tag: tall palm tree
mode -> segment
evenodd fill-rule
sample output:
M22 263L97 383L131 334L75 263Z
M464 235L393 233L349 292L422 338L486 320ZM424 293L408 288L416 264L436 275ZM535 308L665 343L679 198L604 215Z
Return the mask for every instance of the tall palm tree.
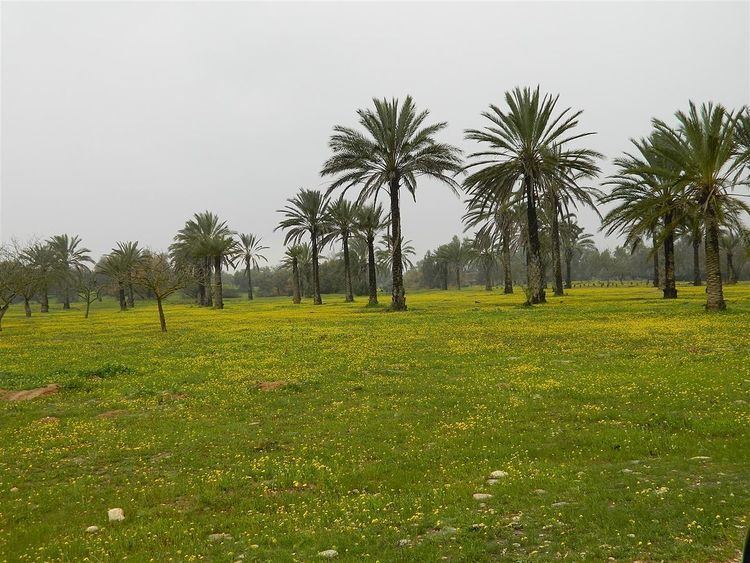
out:
M561 225L561 236L563 247L564 258L566 267L565 274L565 289L572 289L572 262L576 255L580 255L587 250L592 250L596 249L592 234L584 233L584 229L575 223L575 216L569 213L565 218Z
M738 275L734 259L734 256L737 251L747 245L750 238L750 234L748 231L737 218L733 218L734 220L729 221L720 231L720 247L724 252L726 257L727 271L727 284L736 284L738 280Z
M654 132L649 139L631 140L637 152L627 153L614 161L618 171L605 183L614 186L610 194L599 198L604 203L617 203L617 206L608 213L603 222L603 226L608 228L608 235L615 231L626 232L630 238L639 238L650 233L653 235L659 227L659 234L654 241L654 253L657 252L659 240L663 243L664 257L664 277L663 298L672 299L677 297L675 274L675 262L674 241L678 227L682 224L686 207L680 191L675 184L674 178L679 172L673 162L662 157L657 147L662 141L663 135Z
M389 236L386 234L381 237L380 245L375 249L376 261L379 269L385 274L392 274L394 268L393 257L393 245ZM403 241L403 238L400 242L401 250L401 260L399 265L402 272L415 267L412 258L417 254L410 240Z
M55 258L57 277L63 292L63 310L70 310L70 294L72 281L74 272L78 271L93 261L89 255L90 251L88 248L80 247L81 241L80 237L64 234L52 236L47 242L51 249Z
M402 239L400 195L402 186L416 199L417 178L429 177L437 180L457 192L458 186L452 175L461 171L460 149L437 141L434 136L448 125L444 122L425 124L429 111L418 112L411 97L407 96L402 105L397 100L373 99L373 109L358 109L359 122L364 131L336 125L329 144L333 154L324 165L320 174L336 176L327 193L342 187L345 193L350 187L359 186L361 203L384 190L390 199L390 237L395 243L391 245L392 281L392 309L407 310L403 278Z
M474 257L473 261L479 265L484 271L485 283L485 291L492 291L493 287L493 271L496 267L498 256L498 242L496 234L477 232L471 242L474 252Z
M326 234L328 215L329 199L317 190L301 189L296 196L287 200L288 204L278 212L283 214L283 219L275 230L282 229L286 231L284 241L285 245L291 242L298 243L305 237L310 236L314 303L318 305L322 304L320 289L319 268L319 255L322 237Z
M36 243L24 250L23 257L25 261L39 272L39 283L37 291L37 295L41 305L41 312L45 313L49 312L49 285L53 278L56 263L55 258L55 252L48 242L43 243Z
M508 109L504 110L494 104L483 115L490 123L482 130L472 129L466 131L466 138L489 147L470 156L473 160L466 169L479 169L465 178L464 187L470 202L474 198L490 199L500 202L524 201L526 208L527 269L529 289L528 304L545 303L545 270L541 250L538 205L546 190L554 186L557 193L579 190L578 180L596 175L600 171L593 160L602 156L592 150L567 148L570 143L593 133L575 133L581 111L574 112L569 108L556 112L557 96L546 95L541 98L538 86L535 90L518 88L506 93L505 99Z
M702 286L700 266L700 247L703 240L703 234L702 230L703 226L702 219L700 212L696 206L689 206L682 215L682 222L678 228L678 235L684 238L691 245L693 252L693 286Z
M349 244L350 238L356 229L357 217L359 210L359 206L348 201L342 196L330 205L328 212L328 224L327 233L323 236L322 244L325 245L338 238L342 241L345 276L346 302L353 302L354 298L353 293Z
M233 266L233 258L236 253L237 244L234 238L234 231L230 230L225 221L221 221L217 215L208 211L194 214L194 215L177 234L171 249L173 253L180 253L204 260L204 265L209 272L213 270L213 296L212 300L214 309L223 309L223 286L221 276L223 265Z
M375 240L379 231L386 226L382 204L371 204L360 207L357 217L357 231L364 240L367 247L367 257L369 300L369 305L378 305L377 292L377 282L375 248Z
M293 304L301 304L302 286L302 281L300 269L300 260L305 250L302 245L294 245L286 249L284 258L282 261L282 265L291 269L292 274L293 296Z
M130 241L126 242L117 242L115 247L111 253L120 259L118 261L122 271L123 279L123 283L127 288L127 307L134 308L134 296L133 277L138 267L142 262L144 258L144 253L142 249L138 247L138 241Z
M676 112L677 127L672 127L657 119L653 120L653 125L663 138L654 146L660 155L673 165L665 175L677 188L682 190L689 204L697 206L703 220L706 257L706 310L721 310L726 308L723 293L719 251L720 227L727 212L739 209L748 210L748 206L731 194L737 174L748 162L748 155L742 148L735 133L736 121L732 113L719 104L707 103L699 108L690 101L688 112ZM672 168L680 172L674 175Z
M457 289L461 290L461 274L467 264L473 261L475 254L474 248L471 240L464 238L462 241L458 236L454 236L451 241L445 245L444 255L454 272Z
M113 249L110 253L104 255L97 265L96 271L103 274L109 278L117 285L119 306L121 311L127 311L126 288L132 268L132 264L128 260L127 255L121 252L117 252L117 249Z
M262 251L270 248L262 245L262 238L252 234L240 234L236 257L241 260L245 265L245 271L248 282L248 300L253 300L253 288L251 274L252 269L258 270L260 261L267 262L267 258L262 254Z

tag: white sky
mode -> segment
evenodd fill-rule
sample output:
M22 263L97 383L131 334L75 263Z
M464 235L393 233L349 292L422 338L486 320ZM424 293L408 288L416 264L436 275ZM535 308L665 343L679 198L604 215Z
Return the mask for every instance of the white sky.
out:
M412 95L420 108L430 108L433 118L450 123L442 138L469 151L475 148L463 140L463 129L483 125L479 114L491 103L502 104L504 92L516 86L535 85L560 95L561 105L584 109L582 127L599 132L588 143L611 159L628 146L628 138L648 134L651 117L668 118L689 101L713 100L734 108L750 102L750 2L595 3L303 3L2 3L0 238L44 237L61 232L79 234L96 255L107 252L117 240L138 240L144 245L164 249L190 214L209 208L238 230L263 236L272 262L282 256L282 233L274 233L280 207L299 187L327 187L318 173L328 154L327 142L334 124L355 125L355 109L369 105L371 98ZM419 255L462 231L463 204L444 187L425 181L419 186L416 204L405 198L404 236L412 239ZM597 231L599 222L591 212L582 215L588 230Z

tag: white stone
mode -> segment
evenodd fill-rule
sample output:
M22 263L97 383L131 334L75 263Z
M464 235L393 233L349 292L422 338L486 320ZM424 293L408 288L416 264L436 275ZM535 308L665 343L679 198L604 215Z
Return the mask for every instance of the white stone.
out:
M412 541L409 539L400 539L397 545L400 547L407 547L412 545Z
M499 481L499 479L490 478L485 482L489 485L494 485L498 483Z
M332 559L338 556L338 552L336 550L332 549L328 549L320 552L317 554L321 557L329 559Z
M504 471L500 470L495 470L488 476L492 479L500 479L508 476L508 473Z
M708 460L712 459L708 456L695 456L689 459L693 460Z
M225 533L213 533L215 534L210 534L208 537L209 541L216 541L231 540L232 538L231 534Z
M125 517L123 509L119 508L113 508L108 510L108 518L110 522L123 521Z
M473 499L478 501L482 501L491 499L493 495L484 493L477 493L473 494Z
M87 533L95 533L99 531L99 527L94 525L87 527L86 530Z

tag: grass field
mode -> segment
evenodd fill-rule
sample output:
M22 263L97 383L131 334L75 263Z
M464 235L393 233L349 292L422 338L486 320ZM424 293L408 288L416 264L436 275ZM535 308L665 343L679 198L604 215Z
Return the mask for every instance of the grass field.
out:
M20 306L11 308L0 334L0 388L21 389L60 383L60 393L26 402L0 403L0 560L133 561L317 560L321 550L336 549L340 560L441 560L455 561L580 559L727 561L736 558L750 518L750 285L728 288L728 312L705 314L703 288L681 287L679 300L665 303L652 288L576 289L544 306L524 309L520 290L514 297L474 290L409 294L409 312L398 315L328 295L324 307L294 306L287 299L229 300L223 312L170 303L165 310L170 333L160 334L154 303L137 302L135 310L120 313L112 301L94 305L88 322L79 309L25 319ZM123 507L126 520L109 524L106 509ZM494 484L485 482L494 469L508 473ZM493 495L480 503L473 493ZM232 538L209 540L217 532Z

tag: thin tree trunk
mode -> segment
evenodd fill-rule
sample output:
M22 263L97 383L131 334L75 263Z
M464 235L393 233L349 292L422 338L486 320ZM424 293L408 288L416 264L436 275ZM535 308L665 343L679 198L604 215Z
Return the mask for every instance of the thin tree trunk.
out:
M736 272L734 266L733 256L733 252L728 251L726 255L727 259L727 272L728 284L737 284L737 277Z
M210 257L204 257L204 275L205 297L205 305L209 307L213 305L213 299L212 266Z
M197 299L199 306L205 306L205 286L203 283L201 275L199 276L198 283L198 292Z
M528 276L529 294L527 304L537 304L546 302L546 298L544 289L545 281L544 267L541 256L541 247L539 237L539 229L536 205L536 201L532 182L529 176L524 177L527 207L528 237L529 244L528 267Z
M344 260L345 275L346 295L345 302L354 302L350 265L350 260L348 240L348 234L344 234L342 237Z
M320 292L319 267L318 258L318 240L317 232L313 232L311 237L312 247L313 293L314 305L322 305L322 298Z
M128 285L128 307L132 309L134 306L134 290L133 286L132 281L129 280Z
M67 285L64 288L64 295L63 310L70 310L71 306L70 304L70 300L69 291Z
M492 264L488 264L486 267L485 272L485 290L488 291L492 291L493 287L492 278Z
M391 306L394 311L403 311L407 310L403 277L401 225L399 194L400 184L400 179L397 175L390 182L391 225L392 263L392 302Z
M653 259L653 276L654 274L653 286L657 288L660 287L660 275L659 260L658 249L655 232L652 232Z
M375 257L374 246L374 237L368 237L367 239L368 253L368 275L369 297L369 305L378 305L377 290L377 281Z
M120 310L125 311L127 307L126 302L124 285L122 281L118 281L118 294Z
M572 289L572 257L569 251L565 250L565 264L566 268L565 275L565 289Z
M664 217L664 225L667 232L664 242L665 268L665 280L663 294L663 298L668 299L673 299L677 298L677 294L675 278L674 236L671 230L672 215L668 212Z
M248 300L254 300L253 289L251 271L251 266L249 261L247 261L246 264L246 273L248 281Z
M503 228L502 243L502 257L504 277L504 294L513 294L513 284L511 266L510 243L510 226L507 221Z
M442 285L442 289L446 291L448 290L448 278L449 274L448 270L448 266L446 263L443 267Z
M162 298L157 296L157 305L160 323L161 331L163 332L167 332L167 328L166 323L162 302Z
M90 306L91 302L87 296L86 302L85 315L85 319L87 319L89 318L89 314Z
M293 289L293 304L301 304L301 295L300 280L298 264L298 260L296 256L292 256L292 267Z
M460 271L460 267L457 266L456 269L455 273L456 275L456 279L457 289L460 290L461 290L461 282Z
M563 296L564 294L561 260L561 255L560 236L558 210L559 206L557 197L553 195L552 207L552 249L553 259L554 281L554 287L553 292L555 296Z
M0 308L0 331L2 331L2 321L4 316L10 305L10 303L7 303L1 307Z
M41 313L49 313L49 303L48 290L46 284L42 288L40 297L41 297L40 301L41 305Z
M28 297L24 297L24 307L26 319L31 317L31 309Z
M705 227L705 243L706 261L705 270L707 299L706 306L706 310L722 310L726 308L723 293L720 263L719 241L718 224L715 210L710 206L706 208Z
M214 256L214 284L213 307L215 309L223 309L223 291L221 275L222 256Z
M692 243L693 249L693 274L694 278L693 283L694 286L701 286L702 284L700 273L700 261L699 254L700 242L696 241Z

